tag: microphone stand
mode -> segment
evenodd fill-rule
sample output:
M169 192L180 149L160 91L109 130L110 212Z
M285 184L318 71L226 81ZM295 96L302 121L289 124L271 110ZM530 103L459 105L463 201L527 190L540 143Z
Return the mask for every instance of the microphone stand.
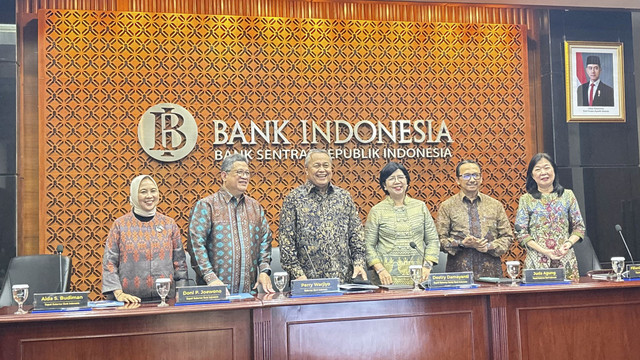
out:
M411 241L410 246L412 248L418 252L418 254L422 256L421 263L420 265L424 267L425 260L426 254L426 244L424 247L423 253L420 253L416 243Z
M617 225L616 223L615 228L618 232L622 240L628 254L630 258L632 266L635 262L625 239L623 235L621 226L618 223Z
M62 263L62 261L61 261L63 249L64 249L62 245L58 245L56 251L58 255L59 259L59 285L60 291L58 292L64 292L63 285Z

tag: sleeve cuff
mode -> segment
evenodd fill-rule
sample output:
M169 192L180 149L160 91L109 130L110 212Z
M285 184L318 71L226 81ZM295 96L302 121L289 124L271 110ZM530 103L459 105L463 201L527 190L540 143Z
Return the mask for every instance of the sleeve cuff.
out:
M372 267L376 265L377 264L381 263L382 262L378 259L374 259L370 261L369 261L368 265L370 266L368 267Z
M574 235L578 237L579 238L578 242L581 242L582 241L584 237L584 233L582 232L575 231L569 236L574 236Z
M437 264L439 259L435 257L431 256L427 256L426 258L425 256L425 260L428 262L431 262L433 266L434 265Z
M353 261L353 266L356 267L358 266L364 268L366 267L366 261L363 259L358 259Z
M270 264L264 262L259 265L259 270L260 272L264 272L269 271L269 274L271 271Z
M520 241L521 245L526 246L530 241L534 241L533 237L529 235L521 240Z
M203 278L207 284L209 284L215 281L219 280L215 273L211 272L212 273L203 276Z
M122 287L120 286L112 286L108 287L103 287L102 292L102 294L108 295L106 294L111 293L117 290L122 290Z
M270 276L272 272L272 271L269 265L265 263L264 263L260 265L260 273L265 273Z

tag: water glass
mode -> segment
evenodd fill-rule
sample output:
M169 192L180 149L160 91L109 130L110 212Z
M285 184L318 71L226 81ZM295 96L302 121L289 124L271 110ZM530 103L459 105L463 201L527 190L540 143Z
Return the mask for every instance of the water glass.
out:
M616 275L616 282L621 282L623 281L622 276L623 268L624 270L625 258L623 257L612 257L611 260L612 268L614 272Z
M17 284L12 286L12 294L13 298L18 304L18 310L14 314L25 314L28 312L23 309L23 303L27 300L29 292L29 284Z
M168 294L170 290L171 279L167 278L158 278L156 281L156 289L158 293L162 300L158 307L167 307L168 305L165 301L165 299Z
M507 261L506 264L507 269L507 273L511 279L512 281L510 285L513 286L518 286L517 282L516 281L516 277L518 276L520 267L520 262L518 261Z
M410 266L409 267L409 271L411 278L414 282L414 286L413 290L416 291L420 291L420 289L418 285L420 283L422 276L422 266L420 265L412 265Z
M288 282L288 277L289 277L287 272L275 272L274 275L274 281L275 285L278 290L279 294L280 292L281 294L286 287Z

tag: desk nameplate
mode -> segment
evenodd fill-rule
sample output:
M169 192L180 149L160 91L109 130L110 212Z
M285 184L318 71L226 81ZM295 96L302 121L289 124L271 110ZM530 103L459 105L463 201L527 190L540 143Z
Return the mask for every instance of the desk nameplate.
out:
M547 269L525 269L523 272L523 283L538 283L561 282L565 282L565 270L562 268L549 268Z
M227 287L223 285L217 286L196 286L178 287L176 291L176 303L182 304L189 303L198 303L222 301L227 299Z
M321 278L319 279L295 280L291 281L291 295L308 295L326 293L339 292L339 278Z
M423 288L425 284L430 288L441 288L452 287L469 286L474 285L473 272L451 272L449 273L440 273L430 274L428 280L423 284Z
M61 293L38 293L34 294L34 310L54 310L72 308L83 308L88 306L88 296L89 292L65 292Z
M627 266L628 276L626 276L630 279L635 279L640 278L640 265L628 264Z

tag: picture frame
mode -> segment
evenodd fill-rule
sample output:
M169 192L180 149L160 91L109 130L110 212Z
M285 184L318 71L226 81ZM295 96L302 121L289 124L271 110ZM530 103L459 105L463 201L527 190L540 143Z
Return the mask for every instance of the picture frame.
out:
M623 49L623 44L618 42L565 41L566 112L567 116L567 122L626 122L625 107Z

